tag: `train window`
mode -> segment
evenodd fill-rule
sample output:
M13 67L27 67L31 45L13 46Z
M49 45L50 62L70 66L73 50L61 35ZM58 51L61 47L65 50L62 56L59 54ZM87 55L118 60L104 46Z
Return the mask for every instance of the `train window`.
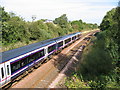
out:
M35 53L32 55L33 59L34 60L38 59L37 53Z
M49 53L55 49L55 45L51 45L53 46L48 47L48 53Z
M29 62L31 62L35 60L40 58L45 55L44 53L44 49L34 54L29 57Z
M22 60L24 63L23 62L24 66L28 64L29 62L29 58L27 57Z
M38 52L34 54L35 59L38 59L39 57L39 56Z
M35 61L33 60L35 59L34 55L31 55L29 58L29 62Z
M24 61L22 59L21 61L21 65L23 68L24 64Z
M7 65L7 74L9 75L10 74L9 69L9 65Z
M63 45L63 41L58 43L58 47L64 46Z
M21 63L21 67L22 67L28 64L28 60L27 59L29 58L24 58L20 61Z
M4 71L2 66L1 70L2 78L4 78Z
M76 40L76 35L75 38Z
M16 66L17 71L20 67L20 62L19 60Z
M12 74L15 70L15 68L14 64L11 64L11 72Z
M74 37L72 37L72 40L74 40Z
M45 49L42 50L39 52L40 58L45 55L44 50Z
M11 71L12 73L18 70L18 68L19 70L21 65L19 60L18 62L16 62L12 64L11 65Z
M22 61L24 62L24 66L28 64L28 57L27 57Z
M71 38L70 38L66 40L65 39L65 44L66 44L71 41Z
M75 40L76 38L76 36L72 37L72 40Z

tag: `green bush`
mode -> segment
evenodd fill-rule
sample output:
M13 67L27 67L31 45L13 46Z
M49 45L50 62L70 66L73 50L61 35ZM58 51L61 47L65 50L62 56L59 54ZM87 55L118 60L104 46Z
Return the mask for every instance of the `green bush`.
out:
M106 52L105 46L104 39L101 38L101 40L99 40L94 44L96 45L93 45L92 49L88 54L83 56L84 58L84 59L81 65L81 73L85 74L86 75L96 76L97 74L97 76L100 75L108 74L112 69L113 68L112 63L112 59L110 55L108 55L110 54Z

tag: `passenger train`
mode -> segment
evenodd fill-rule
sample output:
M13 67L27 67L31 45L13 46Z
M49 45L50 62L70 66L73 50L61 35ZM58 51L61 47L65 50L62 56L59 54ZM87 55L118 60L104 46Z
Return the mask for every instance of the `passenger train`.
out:
M9 83L13 81L22 74L26 72L27 71L28 71L35 66L40 65L38 64L42 62L40 61L43 61L50 56L56 52L62 49L70 44L75 41L79 39L81 35L81 32L77 32L77 33L70 34L65 36L58 37L56 38L50 39L36 43L25 46L15 49L3 52L2 53L2 60L0 62L0 86L1 88Z

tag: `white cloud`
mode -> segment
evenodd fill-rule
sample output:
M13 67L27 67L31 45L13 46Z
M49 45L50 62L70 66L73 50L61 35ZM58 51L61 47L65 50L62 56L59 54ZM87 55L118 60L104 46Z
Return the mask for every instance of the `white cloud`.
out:
M26 20L31 20L31 16L34 15L38 16L37 17L37 19L54 19L58 17L63 14L67 14L69 20L77 20L81 19L87 22L96 23L98 23L98 25L101 21L106 12L116 6L115 1L116 3L119 1L115 0L3 0L5 1L1 0L2 6L4 6L6 11L10 12L11 11L15 12L17 15L21 15ZM103 3L106 2L108 3Z

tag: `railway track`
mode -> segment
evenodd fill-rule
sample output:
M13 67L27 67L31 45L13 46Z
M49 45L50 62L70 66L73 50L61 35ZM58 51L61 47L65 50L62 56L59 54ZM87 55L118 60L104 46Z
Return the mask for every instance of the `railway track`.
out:
M76 52L80 46L81 45L84 43L83 40L85 36L88 36L88 32L87 34L82 35L82 38L69 46L61 51L59 54L53 56L51 60L50 60L46 63L42 64L39 68L36 69L35 68L33 72L28 74L28 75L18 82L10 87L11 88L47 88L50 84L56 77L59 73L65 66L68 62L73 56ZM91 34L90 32L89 34Z

